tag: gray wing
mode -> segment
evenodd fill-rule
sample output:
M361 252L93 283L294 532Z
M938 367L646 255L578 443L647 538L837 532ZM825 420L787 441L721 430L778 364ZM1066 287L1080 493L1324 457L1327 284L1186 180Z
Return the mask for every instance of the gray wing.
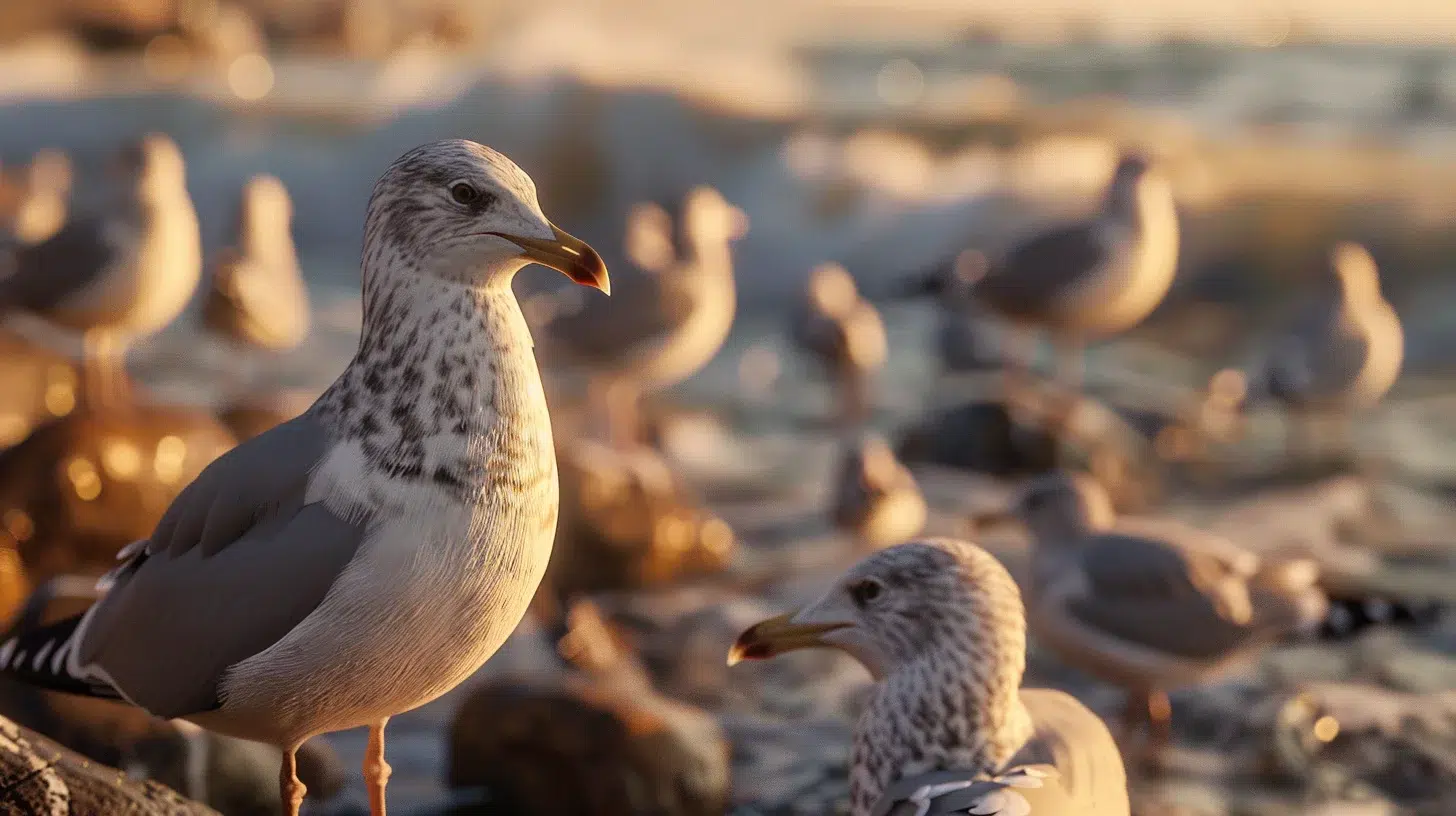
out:
M303 502L309 474L329 446L321 429L305 414L247 441L213 463L173 502L150 541L116 571L111 589L95 608L78 648L81 664L99 666L128 698L160 717L173 718L216 708L218 682L229 667L267 648L288 633L320 604L364 539L364 524L339 518L323 505Z
M57 306L71 295L85 289L101 277L116 256L115 250L107 241L103 222L98 217L69 222L50 238L38 244L14 247L0 257L0 309L20 309L30 311L43 311Z
M971 295L974 300L1007 317L1035 319L1045 314L1053 301L1060 295L1082 283L1086 275L1107 260L1106 251L1093 225L1084 223L1064 226L1038 235L1015 247L987 274L972 286Z
M935 771L902 779L890 788L871 812L876 816L934 816L1054 814L1058 816L1128 816L1130 809L1125 771L1118 748L1103 722L1074 698L1058 691L1036 690L1021 693L1036 728L1032 738L1007 764L1001 773L993 775L973 774L962 771Z
M646 274L636 270L613 281L613 293L610 304L605 298L587 298L579 310L563 314L550 321L543 330L550 347L584 363L604 363L622 360L638 345L669 334L686 320L697 306L696 288L687 281L673 280L679 270L669 269L659 274Z

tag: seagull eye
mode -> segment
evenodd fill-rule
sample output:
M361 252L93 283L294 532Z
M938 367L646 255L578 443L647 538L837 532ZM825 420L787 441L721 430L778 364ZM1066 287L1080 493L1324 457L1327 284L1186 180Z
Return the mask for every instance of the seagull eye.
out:
M474 203L480 196L479 192L471 185L461 182L452 186L450 190L453 200L459 204L466 205Z
M858 606L862 608L882 595L883 587L878 580L866 578L849 585L848 590L852 601Z

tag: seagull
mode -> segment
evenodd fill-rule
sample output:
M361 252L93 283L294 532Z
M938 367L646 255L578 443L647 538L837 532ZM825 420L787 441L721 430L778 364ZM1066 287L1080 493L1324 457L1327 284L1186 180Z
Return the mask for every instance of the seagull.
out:
M621 444L638 437L637 409L640 391L667 388L694 374L711 360L728 336L736 309L736 292L730 244L747 233L747 217L711 187L699 186L687 193L678 223L682 247L674 246L665 230L672 219L663 209L648 205L636 208L628 226L629 254L643 271L621 285L610 309L603 309L593 298L574 311L563 310L547 319L541 329L545 357L589 369L593 379L590 395L610 421L613 440Z
M150 537L127 546L102 584L104 595L82 615L14 635L0 647L0 671L48 688L129 701L158 716L282 747L281 794L285 813L297 816L305 791L296 777L294 751L313 735L362 726L370 727L364 770L373 816L385 814L384 728L390 717L435 699L471 675L499 647L523 616L548 563L557 519L557 472L549 417L530 334L510 285L518 269L532 262L555 268L578 283L607 292L610 280L597 252L547 221L530 178L504 155L474 142L450 139L411 149L384 171L369 199L362 259L363 325L357 353L339 377L304 414L236 446L179 493Z
M1354 243L1342 242L1334 245L1329 257L1329 269L1337 288L1310 304L1282 337L1275 342L1261 371L1253 375L1249 403L1256 404L1271 399L1283 404L1297 421L1295 425L1307 431L1315 414L1338 414L1347 443L1350 435L1350 413L1370 408L1380 400L1397 380L1403 360L1404 342L1400 318L1381 294L1378 268L1366 248ZM1285 437L1290 457L1295 455L1296 435L1292 432Z
M1058 348L1067 392L1074 395L1081 387L1082 349L1086 341L1122 333L1143 321L1164 298L1175 276L1179 233L1171 187L1146 157L1128 153L1118 162L1097 214L1089 220L1063 225L1030 237L987 265L981 277L968 285L972 299L1008 323L1009 357L1015 358L1022 373L1030 369L1033 350L1026 341L1026 328L1039 327L1047 331Z
M72 184L72 169L69 157L62 151L55 149L45 149L35 153L26 169L15 178L0 178L0 232L21 244L34 244L49 238L62 227L66 220Z
M1168 741L1171 710L1166 691L1207 681L1249 662L1273 641L1321 624L1328 605L1318 585L1318 565L1307 559L1264 559L1226 539L1163 519L1114 519L1111 501L1100 485L1085 475L1054 470L1033 480L1018 499L1013 513L1028 528L1034 541L1028 617L1033 635L1070 664L1126 689L1125 740L1144 718L1150 728L1146 748L1149 755Z
M836 480L831 515L836 526L852 533L867 547L876 549L910 540L923 531L927 518L927 504L912 474L896 457L888 442L876 435L868 435L846 449Z
M236 245L223 250L215 260L203 304L203 322L211 331L237 344L278 352L290 351L301 343L309 331L310 319L308 292L303 282L290 230L292 206L286 187L273 175L261 174L252 177L243 187Z
M886 332L882 319L875 307L861 297L851 276L840 264L824 263L811 270L803 303L793 319L792 336L796 345L819 363L833 378L842 390L842 417L846 426L864 419L868 410L870 377L885 364L888 355Z
M45 241L0 250L0 315L16 311L29 312L57 325L82 332L88 397L106 405L124 397L126 390L124 355L131 338L152 334L171 322L189 302L201 276L201 249L197 218L187 191L183 155L170 137L154 133L128 144L120 152L113 167L123 178L108 208L91 215L72 219Z
M1002 564L978 546L951 539L926 539L879 550L850 568L824 595L804 609L758 623L742 633L730 649L728 664L814 647L839 648L862 663L878 683L856 726L850 776L852 816L927 816L945 814L1057 814L1061 816L1129 816L1126 776L1117 746L1104 723L1076 699L1060 691L1021 688L1026 652L1026 622L1018 587Z

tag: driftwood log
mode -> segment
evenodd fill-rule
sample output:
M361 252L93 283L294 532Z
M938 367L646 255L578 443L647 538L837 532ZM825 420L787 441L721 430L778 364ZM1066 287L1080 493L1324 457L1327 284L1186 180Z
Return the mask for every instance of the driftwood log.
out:
M170 789L153 781L130 781L121 771L97 764L5 719L0 718L0 814L7 816L193 816L217 816L217 811L185 799Z

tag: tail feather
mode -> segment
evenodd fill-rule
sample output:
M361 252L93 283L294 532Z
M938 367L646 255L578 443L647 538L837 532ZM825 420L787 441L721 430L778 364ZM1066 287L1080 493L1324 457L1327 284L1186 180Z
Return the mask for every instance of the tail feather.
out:
M0 674L32 686L85 696L119 700L123 697L108 684L95 678L74 673L77 661L70 659L78 643L85 612L47 624L42 623L51 603L61 597L78 600L85 598L95 599L94 581L81 581L68 575L44 583L32 593L0 648Z

